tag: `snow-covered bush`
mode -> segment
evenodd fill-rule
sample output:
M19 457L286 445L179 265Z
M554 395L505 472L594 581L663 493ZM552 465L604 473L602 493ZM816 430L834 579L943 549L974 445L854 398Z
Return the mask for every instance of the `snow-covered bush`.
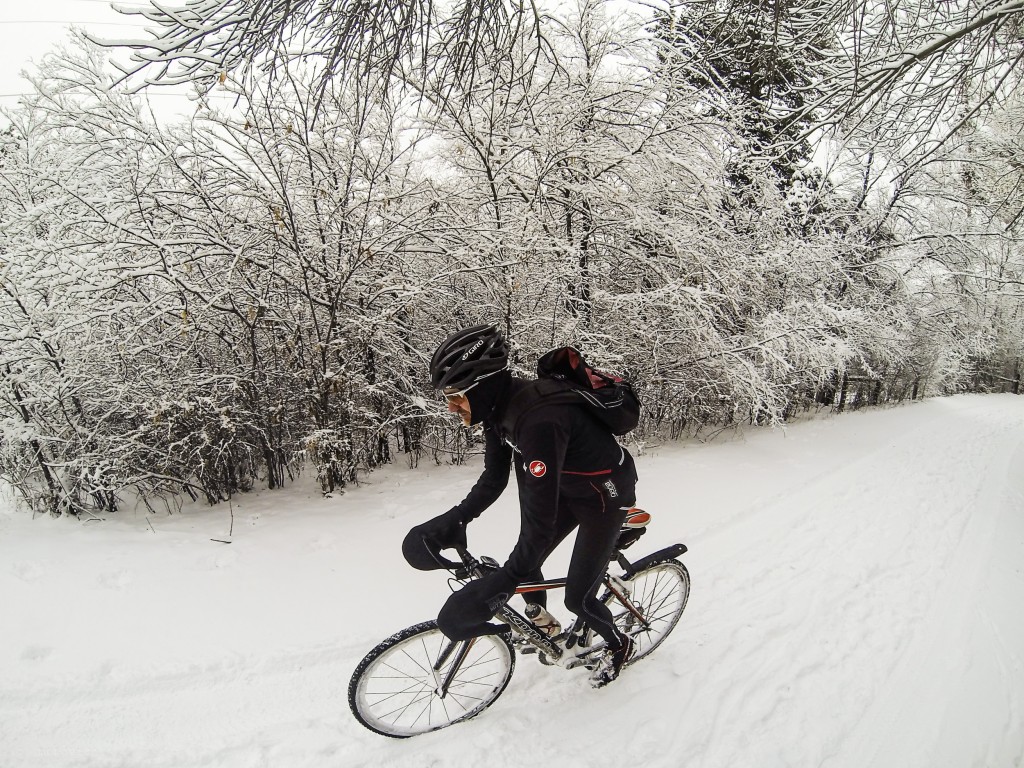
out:
M497 322L512 343L514 371L528 375L544 350L566 343L579 345L594 364L631 377L646 407L640 431L674 436L735 423L778 423L803 408L842 408L1018 382L1024 341L1012 177L1016 154L1010 131L988 135L991 173L967 173L972 164L954 152L904 173L854 145L842 148L831 174L798 165L795 149L771 163L763 125L743 125L758 109L729 109L729 92L717 92L709 109L706 78L680 71L676 56L645 25L609 17L602 4L588 2L543 20L543 34L510 29L501 51L477 51L470 78L430 78L430 67L387 85L346 77L326 84L307 68L237 83L225 75L216 86L237 97L239 106L223 113L202 106L186 125L154 126L131 98L111 86L102 56L88 46L43 64L33 97L15 112L0 144L0 472L35 509L81 514L111 511L126 491L146 500L185 492L215 502L262 482L277 488L310 464L327 493L401 454L409 461L460 462L478 448L477 437L452 421L427 387L426 365L436 344L458 326ZM988 145L975 135L972 153Z

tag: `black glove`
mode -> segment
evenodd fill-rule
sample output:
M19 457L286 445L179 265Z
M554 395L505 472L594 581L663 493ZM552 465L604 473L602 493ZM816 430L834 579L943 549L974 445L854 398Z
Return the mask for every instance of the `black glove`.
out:
M496 634L510 631L508 624L495 624L488 622L514 594L517 584L504 569L499 569L481 578L473 581L449 597L439 614L437 620L438 627L449 639L457 641L488 634Z
M466 531L466 524L458 513L453 509L426 522L416 527L421 530L424 536L434 541L443 548L453 548L458 547L465 548L467 544Z
M439 550L460 547L465 549L467 544L465 526L461 517L453 509L445 513L412 528L406 536L402 546L403 554L410 565L420 570L430 570L444 568L458 568L462 565L441 556Z

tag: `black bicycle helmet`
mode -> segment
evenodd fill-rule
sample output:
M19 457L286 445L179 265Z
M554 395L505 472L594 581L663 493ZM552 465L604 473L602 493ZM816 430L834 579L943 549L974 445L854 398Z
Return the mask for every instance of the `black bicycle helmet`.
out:
M441 343L433 355L429 369L432 386L436 389L448 388L465 389L477 381L507 368L509 351L507 342L496 326L488 324L475 326L461 330L451 335Z

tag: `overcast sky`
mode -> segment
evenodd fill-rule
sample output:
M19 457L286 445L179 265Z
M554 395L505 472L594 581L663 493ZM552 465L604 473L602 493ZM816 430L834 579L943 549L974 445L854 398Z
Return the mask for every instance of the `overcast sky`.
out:
M143 27L113 10L109 0L0 0L0 104L13 107L19 95L29 89L19 75L20 71L30 65L31 60L38 60L57 43L65 39L70 25L74 24L104 37L121 38L139 35ZM124 2L124 6L141 5L137 2Z
M0 0L0 107L17 107L18 99L32 87L19 75L22 70L29 69L56 45L65 40L72 25L82 28L99 37L110 40L146 37L141 19L121 14L114 10L110 0ZM163 88L152 91L150 100L159 117L172 119L183 113L191 112L191 104L181 95L187 88ZM149 4L144 0L124 0L116 4L120 7L139 7Z

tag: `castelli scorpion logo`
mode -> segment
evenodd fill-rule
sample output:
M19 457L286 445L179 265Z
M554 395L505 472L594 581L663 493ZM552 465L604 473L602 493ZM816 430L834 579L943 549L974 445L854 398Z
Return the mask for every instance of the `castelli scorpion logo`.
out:
M546 466L544 462L538 460L530 463L528 469L531 474L536 477L543 477L546 473Z

